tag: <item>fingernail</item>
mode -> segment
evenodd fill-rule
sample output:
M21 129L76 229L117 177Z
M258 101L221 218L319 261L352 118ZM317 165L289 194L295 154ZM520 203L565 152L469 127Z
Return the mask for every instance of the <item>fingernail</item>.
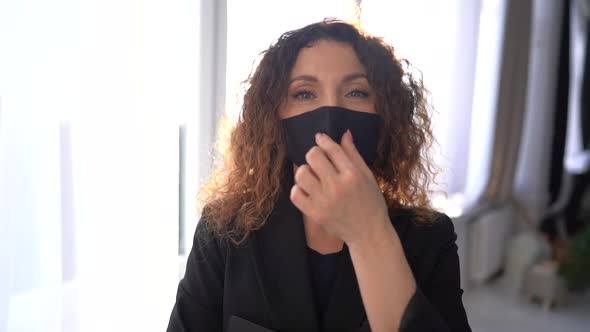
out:
M351 141L354 141L352 134L349 128L347 131L347 132L351 139Z
M323 134L321 133L316 133L315 137L316 141L321 141L323 138Z

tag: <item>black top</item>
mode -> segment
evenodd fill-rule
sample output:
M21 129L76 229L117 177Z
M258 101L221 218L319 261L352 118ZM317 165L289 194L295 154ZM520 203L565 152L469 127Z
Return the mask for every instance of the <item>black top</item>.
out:
M327 254L322 254L313 249L308 247L308 253L312 285L318 316L321 320L326 309L327 309L334 284L337 276L338 268L338 256L343 251Z

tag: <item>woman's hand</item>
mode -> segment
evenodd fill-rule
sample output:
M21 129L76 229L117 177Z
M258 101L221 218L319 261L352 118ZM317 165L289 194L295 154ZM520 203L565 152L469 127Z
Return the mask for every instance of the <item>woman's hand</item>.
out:
M295 206L301 210L311 221L319 223L328 232L340 238L349 245L356 242L371 239L373 232L383 229L384 223L389 223L389 218L384 198L371 171L354 145L351 133L348 131L343 135L340 146L327 135L320 133L316 134L316 146L309 150L306 156L307 165L299 166L295 173L295 184L291 190L290 197Z

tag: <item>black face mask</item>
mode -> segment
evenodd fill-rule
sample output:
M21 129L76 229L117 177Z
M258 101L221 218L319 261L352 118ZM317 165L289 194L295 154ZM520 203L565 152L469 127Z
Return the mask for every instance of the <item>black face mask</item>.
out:
M305 156L308 151L315 145L315 134L319 132L326 134L332 138L336 143L340 144L341 139L346 130L350 129L353 137L354 143L367 165L371 165L376 158L377 149L381 127L381 117L376 114L351 110L344 108L332 106L326 106L295 116L281 120L287 136L286 149L287 157L298 166L306 163Z

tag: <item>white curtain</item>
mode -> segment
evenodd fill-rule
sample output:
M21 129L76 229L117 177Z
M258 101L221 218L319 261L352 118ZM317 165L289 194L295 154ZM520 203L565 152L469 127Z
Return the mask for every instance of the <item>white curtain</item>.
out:
M179 168L179 124L198 130L199 1L170 1L61 0L55 1L23 0L0 2L0 331L164 331L173 304L178 278Z
M368 31L384 38L393 45L401 56L408 59L416 69L421 72L426 87L431 94L431 102L435 111L432 118L435 137L439 144L435 151L435 162L444 169L439 179L440 184L431 189L441 190L450 194L464 193L470 179L466 175L468 171L470 150L471 146L481 146L485 151L486 144L480 144L485 135L472 135L471 129L484 115L481 108L473 105L476 64L478 53L478 42L481 37L480 16L482 1L461 0L449 1L420 0L415 1L397 1L363 0L363 23ZM474 178L485 177L485 169ZM474 111L478 111L478 116L472 117ZM491 106L487 111L493 112ZM489 66L492 71L495 66Z
M590 16L590 5L587 1L579 0L572 0L570 12L571 17L570 22L570 82L569 107L565 153L565 160L564 165L567 171L576 174L585 172L590 166L590 151L585 151L583 147L581 123L582 123L582 110L581 103L584 60L587 55L585 53L586 46L587 22Z
M522 132L519 158L515 175L513 188L515 197L527 210L533 221L540 220L549 202L549 186L554 122L557 88L562 19L565 2L536 0L533 4L531 32L531 46L529 58L529 73L525 111Z

